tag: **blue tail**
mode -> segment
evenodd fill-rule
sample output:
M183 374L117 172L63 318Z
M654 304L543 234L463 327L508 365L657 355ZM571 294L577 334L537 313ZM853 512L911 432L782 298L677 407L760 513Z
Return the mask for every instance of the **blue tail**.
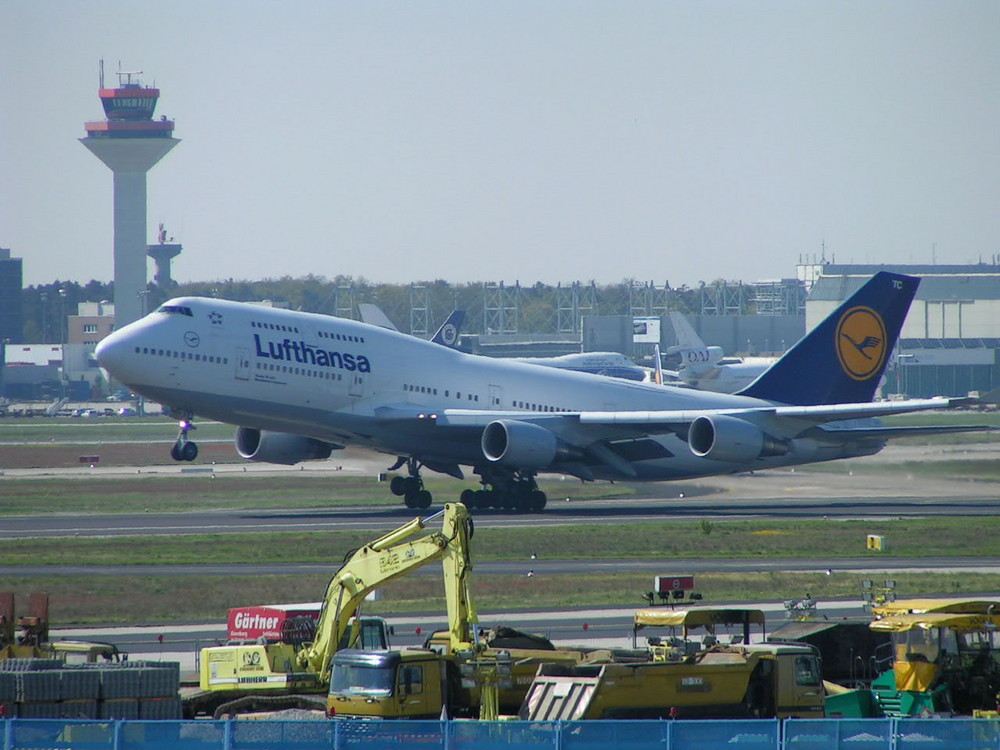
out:
M449 316L431 339L432 342L451 348L458 349L460 331L464 320L465 314L465 310L455 310Z
M872 400L921 279L887 272L878 272L739 395L796 405L811 405L867 402Z

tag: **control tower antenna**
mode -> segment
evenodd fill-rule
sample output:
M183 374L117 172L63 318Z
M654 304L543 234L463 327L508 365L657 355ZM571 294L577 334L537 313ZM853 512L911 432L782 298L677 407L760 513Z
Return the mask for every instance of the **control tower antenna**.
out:
M119 328L143 316L141 297L147 287L146 173L180 141L173 137L174 122L164 117L153 121L153 116L160 92L157 88L142 86L138 79L142 71L122 71L119 61L119 88L104 89L104 59L100 63L99 93L106 120L85 123L87 137L79 140L113 172L114 268L115 326Z

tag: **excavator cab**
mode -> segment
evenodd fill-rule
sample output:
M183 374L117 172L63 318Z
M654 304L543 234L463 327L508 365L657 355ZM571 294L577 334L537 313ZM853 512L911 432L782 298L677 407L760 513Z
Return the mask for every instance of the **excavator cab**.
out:
M378 650L388 650L390 646L389 636L393 634L393 629L382 617L356 617L351 621L349 629L345 630L338 646L338 650L349 649Z

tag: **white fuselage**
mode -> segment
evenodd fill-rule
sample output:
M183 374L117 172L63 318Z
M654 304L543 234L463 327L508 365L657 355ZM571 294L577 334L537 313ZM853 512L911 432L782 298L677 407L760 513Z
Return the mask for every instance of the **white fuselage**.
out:
M158 311L112 334L98 346L98 359L120 382L181 414L188 413L245 427L304 436L339 445L362 445L388 454L420 457L422 461L476 466L485 462L480 441L484 423L475 420L476 412L512 419L546 416L559 426L559 439L589 441L595 437L569 415L580 412L685 410L692 412L767 406L771 403L745 397L671 388L467 354L399 333L346 319L204 298L172 299ZM632 465L635 479L658 480L709 475L870 454L882 446L823 439L821 434L795 439L788 454L735 462L714 460L693 455L681 432L641 435L607 425L599 439L610 443ZM596 463L594 478L625 478L611 465ZM445 429L437 425L437 415L454 426Z

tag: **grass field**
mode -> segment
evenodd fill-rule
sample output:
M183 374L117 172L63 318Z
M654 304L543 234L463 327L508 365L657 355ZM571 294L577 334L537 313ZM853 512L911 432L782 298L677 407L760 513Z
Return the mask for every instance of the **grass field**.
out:
M642 606L641 595L672 560L687 558L781 559L872 556L873 566L891 557L960 556L996 561L1000 556L1000 518L941 518L862 521L683 522L477 530L473 547L476 561L523 560L537 575L482 575L474 578L474 594L481 611L563 607ZM46 564L75 566L72 576L7 576L0 586L21 596L40 589L52 594L55 623L143 623L220 620L228 607L274 601L313 601L321 597L330 575L267 576L168 575L98 576L86 572L91 565L201 564L307 562L329 564L331 575L346 553L372 539L378 532L364 530L347 532L205 535L100 539L17 540L0 542L0 565L13 566ZM181 512L211 508L327 508L342 505L399 503L376 478L325 473L320 476L294 473L272 476L201 474L100 479L0 479L0 514L67 513ZM166 448L176 435L176 425L167 419L115 418L93 422L37 419L0 421L0 468L79 466L79 456L100 455L100 465L171 464ZM697 586L707 601L798 598L808 592L815 598L858 597L861 575L834 571L832 575L757 572L752 567L742 574L699 574ZM1000 468L995 461L871 462L861 459L811 466L810 471L893 473L905 481L934 478L1000 482ZM969 595L1000 591L1000 575L894 574L901 595L938 594ZM386 588L385 599L370 609L382 613L443 611L444 605L439 577L422 575L407 578ZM648 559L650 567L623 575L562 576L544 574L545 559ZM200 424L200 463L233 462L232 426ZM550 480L542 486L553 497L619 497L635 491L629 485ZM912 415L888 420L895 424L1000 424L998 413ZM942 446L998 440L998 435L943 436L915 442ZM887 537L888 554L865 553L864 540L870 532ZM430 491L457 495L458 481L425 477ZM542 562L528 563L533 552Z
M473 590L481 610L574 607L641 606L641 595L673 560L690 557L782 559L871 556L873 567L892 557L961 556L996 560L1000 519L954 519L861 522L856 521L675 523L527 529L478 529L473 541L475 561L524 560L524 574L475 576ZM228 607L272 601L314 601L322 597L329 579L347 553L375 537L375 532L343 532L257 535L247 534L8 541L0 545L0 565L13 566L44 563L75 566L79 574L63 577L8 577L1 586L22 594L43 589L53 596L55 618L61 623L146 623L193 620L218 620ZM804 574L754 571L752 562L744 573L698 574L698 589L707 601L801 598L806 592L817 598L859 597L861 574L844 572ZM269 563L312 562L329 564L329 574L277 575L163 575L87 576L87 566L102 565ZM961 595L1000 591L1000 575L914 573L892 574L902 595L938 594ZM385 598L373 611L385 613L443 611L442 582L436 575L410 576L385 588ZM545 575L545 561L560 559L613 559L627 557L648 560L648 567L623 574ZM884 534L891 554L865 552L865 534Z
M874 563L885 556L865 551L866 534L884 535L893 557L956 556L1000 559L1000 518L932 518L876 521L819 520L815 521L647 522L640 524L551 526L513 529L477 527L474 539L475 560L528 560L533 552L543 559L598 560L628 558L661 561L682 558L749 558L772 559L860 557L870 554ZM237 533L168 536L7 540L0 545L0 565L104 565L277 563L282 562L338 564L349 550L355 549L384 532L371 530L298 533L247 534Z
M44 578L8 578L3 581L4 590L14 590L19 601L25 600L30 591L45 591L50 594L52 617L59 626L74 624L143 624L224 621L227 608L273 602L305 602L321 600L330 577L322 575L274 576L201 576L113 577L84 575ZM641 608L645 603L641 595L650 589L654 576L663 573L663 566L651 563L648 570L621 575L548 575L537 570L533 576L474 575L472 591L479 612L513 612L534 609L591 608L610 606ZM742 573L702 573L696 577L697 588L707 606L715 602L783 600L811 595L814 599L860 598L862 574L841 572L811 574L749 571ZM365 610L368 614L440 613L444 622L445 604L442 581L434 576L412 576L385 586L382 601L366 603ZM960 574L892 573L899 593L906 596L930 595L973 596L1000 592L1000 575Z
M73 478L6 479L0 482L0 515L33 515L52 512L73 513L174 512L215 509L331 508L353 505L400 505L400 499L390 493L387 483L376 481L376 477L339 476L329 473L318 476L289 472L279 475L235 474L231 473L158 476L148 474L125 478ZM634 489L625 485L552 479L540 481L540 487L554 497L588 498L625 497L634 493ZM457 497L463 487L477 487L472 478L463 484L453 479L427 476L424 484L432 493L438 492L442 498Z

